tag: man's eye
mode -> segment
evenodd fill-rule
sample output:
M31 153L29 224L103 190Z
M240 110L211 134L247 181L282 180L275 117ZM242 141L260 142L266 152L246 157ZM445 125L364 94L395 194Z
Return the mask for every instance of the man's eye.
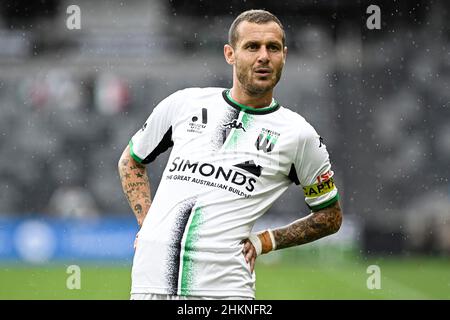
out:
M251 50L256 50L257 49L257 45L255 44L250 44L246 47Z
M269 46L269 50L272 51L274 51L275 52L280 50L281 49L277 46Z

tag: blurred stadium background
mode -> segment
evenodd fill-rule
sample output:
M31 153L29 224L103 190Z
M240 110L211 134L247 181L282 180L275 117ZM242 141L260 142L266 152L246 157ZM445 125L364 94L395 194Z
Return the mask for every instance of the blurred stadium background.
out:
M442 1L267 1L137 1L113 1L3 0L0 8L0 299L128 299L134 236L137 226L121 190L116 168L118 159L132 134L141 127L153 107L166 96L178 89L194 86L231 86L231 69L224 61L222 51L229 26L236 15L246 9L265 8L276 14L285 25L289 50L286 67L276 91L277 101L303 114L324 138L332 158L345 214L343 227L337 234L315 243L262 256L257 264L257 299L450 299L450 55L449 4ZM292 186L254 229L283 225L308 213L300 192ZM368 30L366 9L372 3L381 7L381 30ZM68 30L66 9L73 3L81 8L81 30ZM69 290L66 286L68 265L81 266L81 290ZM154 194L167 159L167 153L150 166L149 172ZM369 265L378 265L381 271L381 290L371 290L366 285Z

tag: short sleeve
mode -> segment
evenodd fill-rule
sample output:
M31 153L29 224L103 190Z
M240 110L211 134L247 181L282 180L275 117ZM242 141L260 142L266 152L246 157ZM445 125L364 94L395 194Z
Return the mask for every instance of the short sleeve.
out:
M183 101L183 91L177 91L160 102L154 109L140 130L136 132L129 142L131 156L138 162L143 164L147 164L155 160L158 155L164 152L169 148L173 146L172 135L173 124L175 123L177 113Z
M306 204L313 211L317 211L331 205L339 199L339 194L334 182L329 155L323 140L316 132L313 127L309 126L308 132L299 138L299 142L291 173L291 179L297 184L302 186Z

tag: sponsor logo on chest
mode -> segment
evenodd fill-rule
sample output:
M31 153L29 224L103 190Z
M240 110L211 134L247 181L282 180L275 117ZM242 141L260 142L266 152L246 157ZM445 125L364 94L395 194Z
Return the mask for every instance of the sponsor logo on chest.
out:
M191 120L188 125L187 132L198 133L202 133L203 131L206 127L208 120L207 115L207 111L206 107L201 109L201 114L192 116Z

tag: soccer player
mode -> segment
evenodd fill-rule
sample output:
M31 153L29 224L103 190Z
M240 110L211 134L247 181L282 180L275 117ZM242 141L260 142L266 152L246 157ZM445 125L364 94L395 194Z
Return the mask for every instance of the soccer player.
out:
M250 10L239 15L229 29L229 43L224 46L225 59L233 68L233 85L231 89L219 88L189 88L175 92L159 103L140 130L131 139L119 161L119 171L123 189L140 227L138 234L132 272L131 299L255 299L255 280L254 267L257 256L276 250L308 243L338 231L343 219L326 146L313 127L300 115L280 105L273 97L273 90L280 78L287 54L284 29L278 18L264 10ZM252 234L252 228L256 220L264 214L292 182L299 186L312 213L283 227ZM170 147L171 153L153 202L150 195L150 186L145 166Z

